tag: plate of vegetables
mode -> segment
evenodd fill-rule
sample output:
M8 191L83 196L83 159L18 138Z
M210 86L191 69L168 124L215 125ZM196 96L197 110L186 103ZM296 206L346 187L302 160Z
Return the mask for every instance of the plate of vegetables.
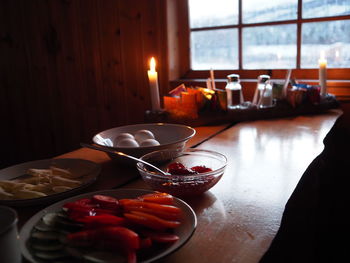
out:
M153 262L170 254L185 244L191 237L196 229L197 221L195 213L187 203L169 194L138 189L119 189L115 190L105 190L79 195L56 203L39 212L26 222L20 232L21 253L31 263L52 262L88 262L101 263L124 262L132 263L141 262Z

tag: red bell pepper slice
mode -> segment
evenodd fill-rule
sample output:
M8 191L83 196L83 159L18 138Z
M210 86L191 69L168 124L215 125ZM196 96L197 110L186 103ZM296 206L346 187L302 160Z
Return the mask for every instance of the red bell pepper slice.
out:
M108 227L100 228L95 231L97 231L96 240L106 240L115 241L117 245L124 249L124 251L132 251L136 250L140 248L140 242L139 237L137 233L127 228L119 226L114 226L116 227Z
M96 213L96 215L101 215L105 214L118 215L120 214L120 211L118 210L107 209L101 208L94 208L94 210Z
M173 221L165 220L153 215L137 211L132 211L129 213L124 213L124 217L125 217L133 223L148 227L152 229L159 230L164 230L170 228L174 228L178 227L181 223L178 221Z
M78 246L89 247L93 245L95 241L96 233L97 233L96 230L84 230L86 231L81 231L73 233L68 234L66 237L67 240L69 245Z
M113 197L109 196L101 195L94 195L91 200L91 202L96 204L100 205L101 208L106 209L114 210L115 209L119 209L119 203L117 199Z
M67 211L68 216L71 220L79 222L82 222L82 219L87 216L95 216L96 214L96 213L93 208L76 205L77 206L71 205L73 206L66 206L69 207Z
M115 245L113 248L121 248L124 252L129 251L134 251L140 248L140 242L139 237L137 233L127 228L118 226L108 227L86 230L73 233L67 235L67 240L69 244L77 246L92 246L96 244L100 245L103 244Z
M137 197L139 198L136 198L142 201L156 203L169 205L173 205L174 201L174 200L173 196L167 193L157 192L153 193L147 194Z
M166 212L176 214L181 214L181 209L175 206L171 205L157 204L159 203L144 202L139 200L133 199L120 199L119 202L123 208L128 207L135 207L135 206L148 208L153 210Z
M79 199L73 202L73 203L78 204L82 206L91 207L97 207L97 205L93 203L92 202L90 198L81 198L83 199Z
M109 214L100 214L102 215L89 216L85 217L80 221L84 222L84 227L88 229L93 229L105 227L114 226L124 226L126 222L126 219L124 218Z
M145 229L141 229L143 230L140 230L141 234L147 238L150 238L153 242L162 243L173 243L179 240L179 236L178 236L174 234L164 232L160 232L150 231Z
M140 206L125 206L124 209L125 212L129 212L136 211L142 212L154 215L166 220L180 220L181 218L181 214L173 213L166 212L152 209Z

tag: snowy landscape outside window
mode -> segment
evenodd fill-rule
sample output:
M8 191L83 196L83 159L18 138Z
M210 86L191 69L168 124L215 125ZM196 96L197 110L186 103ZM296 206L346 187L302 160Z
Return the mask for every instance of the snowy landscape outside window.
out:
M189 5L191 62L192 70L223 69L262 69L317 68L321 51L325 52L329 68L350 68L350 0L276 0L272 1L260 0L188 0Z

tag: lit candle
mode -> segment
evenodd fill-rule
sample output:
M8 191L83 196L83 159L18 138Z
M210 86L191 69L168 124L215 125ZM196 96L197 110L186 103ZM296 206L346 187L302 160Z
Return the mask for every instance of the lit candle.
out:
M159 90L158 83L158 77L157 73L155 69L156 63L154 57L152 57L150 61L150 70L148 70L148 75L150 88L151 96L152 110L156 111L161 109L160 106Z
M320 95L326 95L327 93L327 86L326 82L327 78L326 70L327 64L327 60L325 59L325 55L324 51L321 51L319 62L319 82L321 89L320 91Z

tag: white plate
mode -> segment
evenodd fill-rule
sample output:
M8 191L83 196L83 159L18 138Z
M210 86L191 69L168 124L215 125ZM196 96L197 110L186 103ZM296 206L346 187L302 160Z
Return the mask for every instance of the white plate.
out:
M101 170L101 166L91 161L80 159L47 159L43 160L39 160L23 163L16 165L0 170L0 180L12 180L19 177L24 176L26 172L29 168L42 169L47 169L51 166L55 166L63 169L67 169L73 173L78 173L83 175L77 179L83 183L80 186L64 192L56 193L43 197L28 199L4 200L0 200L0 204L4 205L15 206L22 206L44 204L64 198L66 198L75 194L83 189L88 186L95 181Z
M106 190L83 194L58 202L42 210L29 219L20 231L20 245L23 256L30 262L35 263L39 263L39 261L34 258L27 246L29 237L33 228L37 223L45 214L61 211L63 204L83 198L89 198L96 194L109 195L118 199L127 198L134 198L147 193L152 193L152 191L137 189L119 189L115 190ZM179 236L180 239L174 244L146 257L148 258L142 258L140 262L145 263L149 263L158 260L175 251L185 244L190 239L196 228L197 220L195 213L189 205L180 199L174 197L175 205L179 207L183 212L183 218L179 227L174 230L174 233Z

